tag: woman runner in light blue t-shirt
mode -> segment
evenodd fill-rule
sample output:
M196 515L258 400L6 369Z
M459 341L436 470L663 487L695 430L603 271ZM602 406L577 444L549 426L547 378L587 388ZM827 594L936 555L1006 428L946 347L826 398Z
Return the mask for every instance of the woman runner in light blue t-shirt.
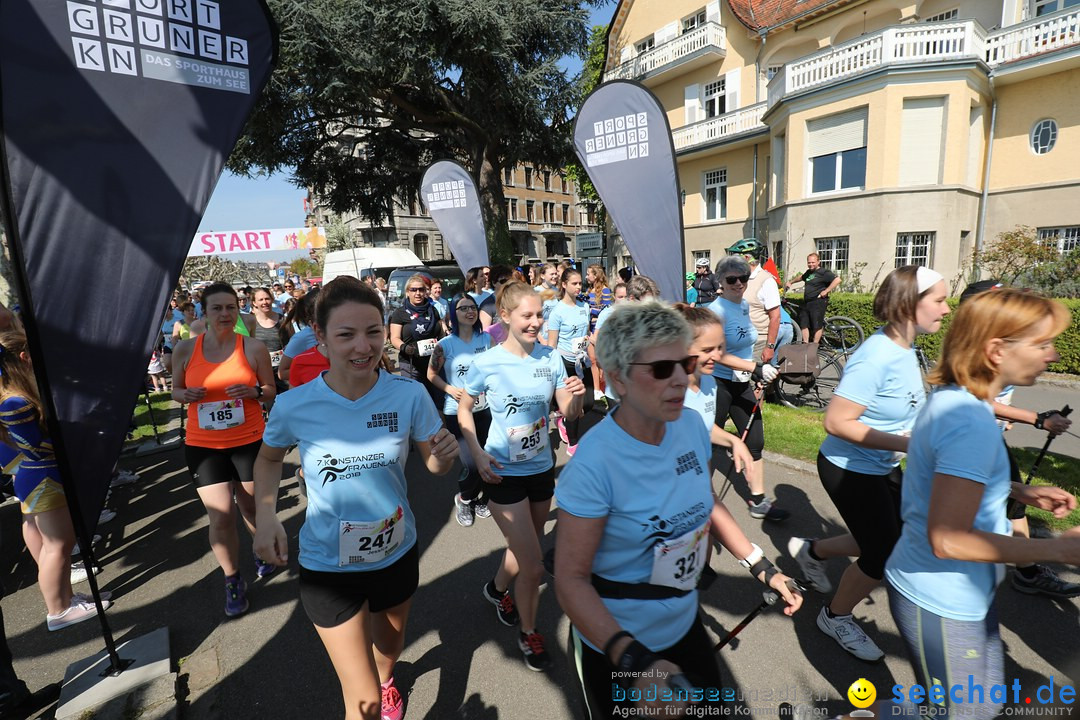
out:
M475 463L464 440L458 420L458 402L468 395L464 387L466 377L475 356L491 348L492 340L490 334L481 330L477 305L470 295L464 295L450 303L448 313L450 334L438 342L427 371L429 383L445 393L443 412L447 427L459 441L462 473L458 480L459 492L455 497L456 521L465 528L471 526L476 516L483 518L490 517L486 496L481 492L481 479ZM481 444L486 442L491 419L485 398L478 398L473 408L473 415L477 435Z
M401 720L405 706L393 678L394 665L404 646L406 621L419 576L415 521L407 499L405 464L412 444L431 474L448 473L458 452L458 442L443 426L434 404L421 383L380 370L385 334L378 292L352 277L342 276L328 283L319 295L316 311L316 336L326 347L330 369L312 381L283 394L273 408L254 469L256 512L255 548L260 557L282 567L289 561L288 537L275 511L284 458L290 445L298 444L308 487L307 507L299 541L299 581L301 602L326 649L341 684L347 720L358 720L380 707L383 720Z
M917 683L928 689L939 685L947 691L933 700L937 717L994 718L1003 709L989 689L1006 683L1005 660L994 598L1006 563L1019 564L1043 561L1080 565L1080 527L1052 539L1034 539L1012 536L1005 503L1010 499L1064 516L1077 506L1076 498L1060 488L1012 482L1007 454L990 403L1005 385L1031 386L1050 363L1059 359L1053 341L1072 322L1063 304L1023 291L1004 289L975 297L960 306L945 338L941 358L928 380L936 387L917 419L910 438L901 507L903 532L886 564L890 609L907 649ZM1047 618L1045 632L1076 638L1075 614ZM971 701L966 688L985 687L986 694ZM948 689L958 686L966 689L958 697ZM884 708L878 717L891 714Z
M579 416L586 385L576 376L567 377L559 353L535 342L542 323L540 297L528 284L516 281L502 285L497 296L498 315L509 331L505 341L475 358L466 378L467 396L460 402L458 420L483 481L491 514L509 543L494 579L483 587L484 597L495 606L499 620L510 627L520 623L518 643L528 668L538 672L551 666L542 635L535 629L540 583L543 572L540 544L554 491L554 461L550 440L549 416L553 397L564 416L572 419ZM491 425L485 446L480 445L472 415L473 403L483 394L491 411ZM514 584L513 600L507 590L512 580Z
M563 271L560 279L558 300L547 319L548 345L557 349L562 358L567 376L576 376L582 378L586 389L582 413L587 413L594 404L593 377L588 357L591 320L589 304L579 298L582 291L582 276L576 269L570 268ZM566 445L568 455L573 456L580 436L579 420L559 417L557 424L561 439Z

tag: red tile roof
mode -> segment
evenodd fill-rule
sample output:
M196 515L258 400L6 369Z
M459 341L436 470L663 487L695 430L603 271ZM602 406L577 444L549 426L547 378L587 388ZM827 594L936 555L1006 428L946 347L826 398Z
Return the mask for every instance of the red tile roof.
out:
M834 6L841 6L854 0L728 0L728 4L738 19L751 30L758 30L785 24L802 16L810 16L829 9Z

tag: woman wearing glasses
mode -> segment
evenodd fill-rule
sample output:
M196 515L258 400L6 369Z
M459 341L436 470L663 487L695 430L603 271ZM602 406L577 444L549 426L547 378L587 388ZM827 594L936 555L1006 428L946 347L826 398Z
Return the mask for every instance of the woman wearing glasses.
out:
M405 285L405 298L402 306L393 311L389 319L390 342L398 352L398 364L401 376L415 379L423 383L438 408L442 401L441 393L428 380L428 368L430 359L439 338L443 336L443 327L437 311L428 296L428 278L421 274L415 274L409 277Z
M777 375L776 367L753 362L753 347L758 335L749 315L749 305L744 296L751 272L749 265L741 256L731 255L726 257L718 263L715 273L721 284L720 295L707 307L723 320L726 351L714 373L717 380L717 397L715 423L722 428L730 416L740 436L745 435L745 441L754 461L743 473L750 491L749 512L754 519L781 521L787 519L790 513L775 506L775 500L766 496L762 455L764 444L763 420L760 411L754 411L759 402L758 385L768 385Z
M575 456L561 471L557 493L559 509L556 560L556 596L571 622L572 665L584 690L588 717L609 717L636 704L617 697L652 697L668 716L678 703L662 696L684 672L690 684L700 688L723 688L711 641L701 621L696 586L703 570L710 536L726 547L756 578L781 593L791 616L803 601L755 544L749 541L727 509L715 499L710 482L711 435L696 412L683 412L684 397L699 356L689 354L693 331L678 311L658 301L616 305L598 334L597 355L620 404L584 438ZM705 705L718 706L722 699L705 696Z
M486 496L481 491L481 479L475 463L464 440L458 420L458 404L468 396L463 384L475 357L492 347L492 337L481 329L477 305L471 296L463 295L449 304L448 315L451 333L439 341L432 355L427 372L427 379L435 387L445 393L443 412L447 429L458 439L461 450L460 457L463 469L458 481L460 492L455 496L456 520L462 527L470 527L477 516L483 518L490 517ZM491 417L485 397L481 396L474 401L472 415L479 443L486 443Z

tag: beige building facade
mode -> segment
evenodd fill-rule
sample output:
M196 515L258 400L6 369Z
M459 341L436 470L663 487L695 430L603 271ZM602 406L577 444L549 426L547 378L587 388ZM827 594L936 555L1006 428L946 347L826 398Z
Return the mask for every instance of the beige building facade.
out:
M800 269L807 253L818 251L825 266L845 271L867 289L898 265L913 263L934 267L957 286L968 272L976 246L1020 225L1032 226L1064 252L1080 245L1080 62L1080 0L630 0L621 0L609 27L606 78L636 79L649 87L662 103L672 130L682 193L687 266L703 255L715 263L732 242L751 235L768 243L779 266Z

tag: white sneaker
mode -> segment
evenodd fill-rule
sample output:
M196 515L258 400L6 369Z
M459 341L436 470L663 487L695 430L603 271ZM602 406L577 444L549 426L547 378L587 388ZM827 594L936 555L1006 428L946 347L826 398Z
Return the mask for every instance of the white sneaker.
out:
M74 595L69 608L63 612L56 615L47 614L47 630L56 631L91 618L97 615L97 608L94 603L85 601L82 596ZM107 609L111 605L110 601L103 600L102 607Z
M787 546L789 553L796 561L799 566L803 576L816 590L822 593L828 593L833 589L825 570L826 562L814 559L809 553L813 540L805 538L793 537L789 541Z
M116 517L117 513L109 508L103 508L99 516L99 525L108 523Z
M81 561L76 563L72 563L70 569L70 582L73 585L86 581L88 574L84 562ZM94 567L93 571L95 575L101 572L101 567Z
M78 541L74 546L70 555L74 556L81 555L81 549ZM95 534L92 540L91 545L96 546L101 539L100 535Z
M824 606L817 617L817 625L825 634L833 638L844 649L859 659L866 661L876 661L881 659L884 655L883 651L870 639L854 620L851 614L841 616L829 617Z

